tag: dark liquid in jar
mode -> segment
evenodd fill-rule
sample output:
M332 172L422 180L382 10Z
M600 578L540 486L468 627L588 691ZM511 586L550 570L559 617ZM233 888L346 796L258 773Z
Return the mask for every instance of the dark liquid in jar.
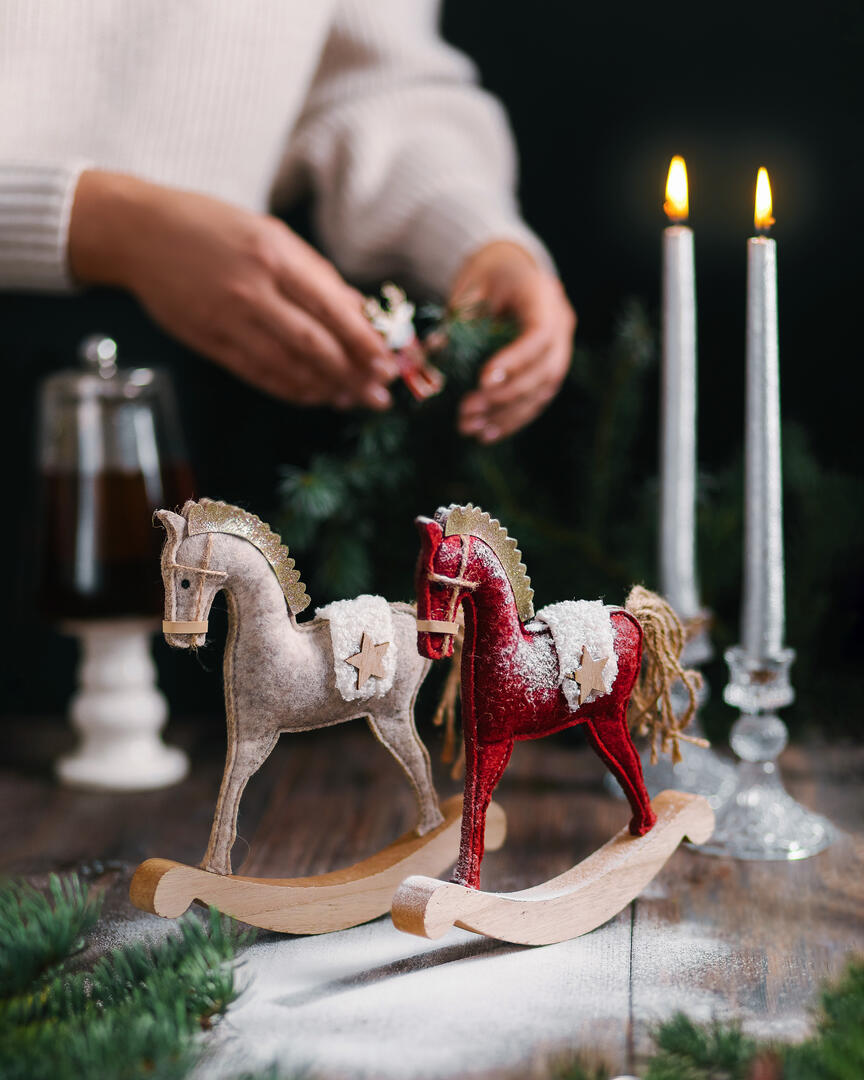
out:
M72 472L43 473L39 598L42 614L53 621L138 616L158 617L164 604L159 556L165 535L162 526L152 518L154 509L178 507L194 495L191 471L185 463L163 465L160 483L148 482L143 473L109 469L88 477Z

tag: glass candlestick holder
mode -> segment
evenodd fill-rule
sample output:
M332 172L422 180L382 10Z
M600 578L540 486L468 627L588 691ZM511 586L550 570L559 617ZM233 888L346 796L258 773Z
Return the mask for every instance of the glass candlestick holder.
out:
M782 649L770 659L753 660L741 646L734 646L725 655L731 677L724 691L724 701L741 711L730 734L730 744L739 759L735 792L718 813L714 835L699 850L707 853L751 860L798 860L817 854L834 841L834 828L827 819L809 810L792 798L784 788L776 760L787 744L788 734L786 725L774 710L791 704L795 695L788 676L795 654L793 649Z

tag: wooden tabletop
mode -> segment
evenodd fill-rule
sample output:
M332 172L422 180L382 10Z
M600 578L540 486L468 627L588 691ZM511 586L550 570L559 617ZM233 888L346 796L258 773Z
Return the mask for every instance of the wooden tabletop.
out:
M437 943L400 935L387 920L315 939L262 934L243 967L249 989L215 1037L216 1056L206 1075L279 1060L283 1068L311 1064L317 1077L440 1077L541 1075L549 1058L588 1048L619 1072L635 1072L651 1047L651 1029L679 1008L699 1019L739 1017L755 1035L793 1040L807 1033L809 1008L820 981L838 972L850 952L864 950L864 746L794 747L783 756L784 779L794 796L830 817L843 831L837 844L815 858L793 863L735 862L681 849L646 891L612 922L576 941L534 950L514 947L458 931ZM106 917L92 948L98 951L138 934L164 932L168 923L134 911L125 896L136 863L153 855L194 863L203 855L221 769L222 723L215 719L171 726L171 734L194 754L193 775L180 785L157 793L116 795L71 791L53 783L49 762L68 742L68 734L57 720L5 721L7 755L0 777L0 870L40 876L51 870L76 869L107 890ZM370 855L413 825L413 799L400 771L359 721L329 732L286 736L248 789L241 812L234 868L259 876L299 876L331 870ZM578 741L547 740L519 745L495 797L508 813L508 842L484 861L484 889L521 889L556 875L606 842L628 819L627 805L605 793L601 763ZM436 763L441 796L460 790ZM433 756L441 736L427 732Z

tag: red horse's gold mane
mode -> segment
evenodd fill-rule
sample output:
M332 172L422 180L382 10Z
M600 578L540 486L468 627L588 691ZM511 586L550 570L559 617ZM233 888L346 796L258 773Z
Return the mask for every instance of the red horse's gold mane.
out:
M465 505L452 504L446 508L441 508L435 513L436 520L444 526L444 535L473 536L484 541L496 554L511 585L520 621L524 623L534 617L533 590L516 539L509 536L506 528L488 513L470 503Z

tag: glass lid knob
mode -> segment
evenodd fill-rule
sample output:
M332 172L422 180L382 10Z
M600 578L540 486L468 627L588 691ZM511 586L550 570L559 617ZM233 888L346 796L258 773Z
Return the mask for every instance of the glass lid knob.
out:
M106 379L112 378L117 373L117 344L113 339L103 334L94 334L84 338L79 347L79 356L84 367L94 374Z

